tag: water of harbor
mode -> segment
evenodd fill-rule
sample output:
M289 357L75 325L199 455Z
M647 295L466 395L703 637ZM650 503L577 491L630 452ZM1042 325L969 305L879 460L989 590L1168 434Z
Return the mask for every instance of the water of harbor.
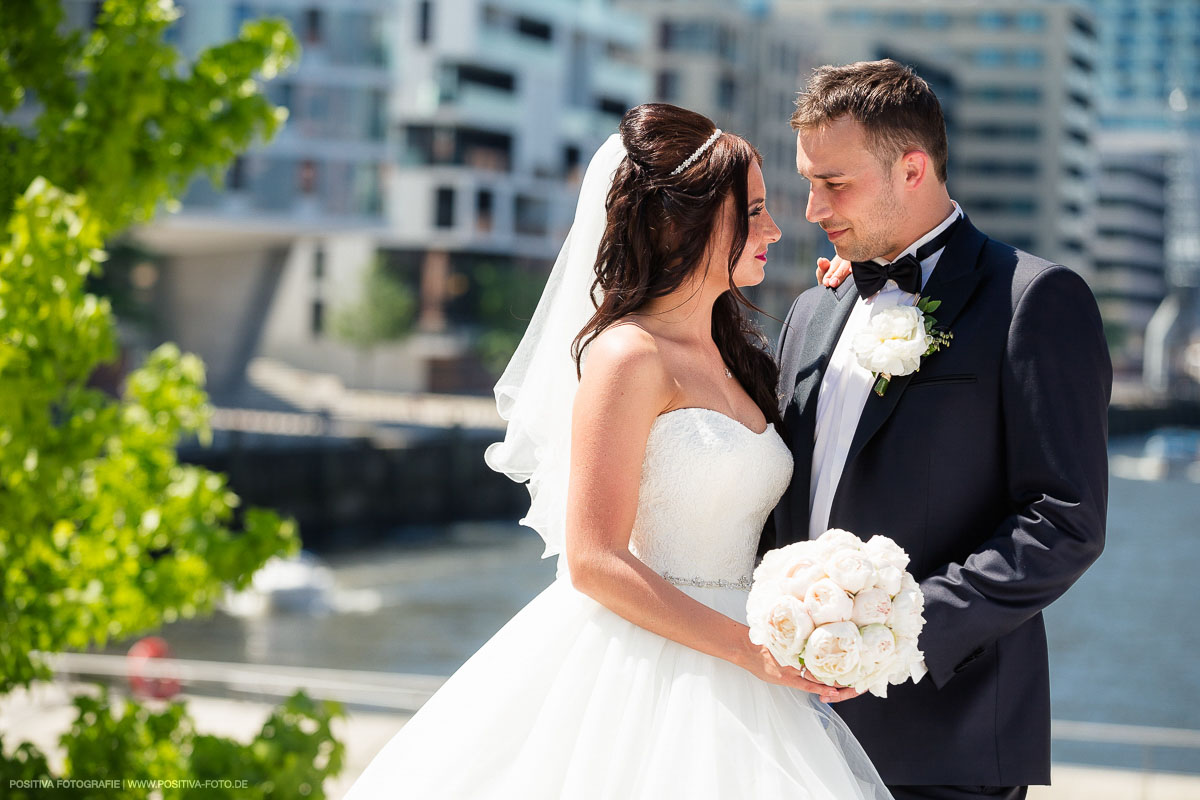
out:
M324 557L340 592L348 599L343 608L319 613L277 612L239 619L219 612L210 618L172 624L163 631L176 657L448 675L554 578L554 561L540 559L542 544L535 533L511 523L472 524L438 530L408 531L393 545ZM1155 481L1111 478L1107 547L1102 557L1067 594L1047 611L1051 658L1053 715L1056 719L1200 730L1200 620L1194 585L1200 570L1200 485L1182 476ZM1200 751L1193 750L1055 741L1055 759L1061 761L1200 773ZM1141 440L1114 441L1113 452L1137 452Z

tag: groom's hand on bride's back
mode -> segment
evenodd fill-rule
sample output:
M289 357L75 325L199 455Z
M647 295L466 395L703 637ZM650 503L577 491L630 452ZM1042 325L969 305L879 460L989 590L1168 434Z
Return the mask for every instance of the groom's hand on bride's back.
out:
M818 285L836 288L851 274L851 262L836 255L833 259L819 258L817 262L816 276Z

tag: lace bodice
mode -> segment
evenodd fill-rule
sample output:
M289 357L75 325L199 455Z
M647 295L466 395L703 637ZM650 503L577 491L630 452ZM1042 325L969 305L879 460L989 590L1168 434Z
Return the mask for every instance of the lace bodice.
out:
M638 507L629 548L640 560L676 584L698 586L733 586L748 588L762 526L787 487L794 459L772 425L759 434L727 415L705 408L683 408L661 415L655 420L647 444L640 485Z

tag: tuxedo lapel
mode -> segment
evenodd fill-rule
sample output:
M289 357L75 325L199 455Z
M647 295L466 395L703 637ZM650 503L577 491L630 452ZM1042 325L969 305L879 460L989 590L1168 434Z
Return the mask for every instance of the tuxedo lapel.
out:
M964 217L958 229L948 243L922 292L922 298L941 301L941 305L931 314L937 321L937 327L952 331L953 323L964 309L975 289L982 274L979 264L979 256L986 238ZM883 397L871 392L864 407L847 455L843 475L843 479L854 460L895 409L914 374L891 379ZM841 487L846 483L842 480L834 499L835 507Z
M847 278L840 287L823 292L821 299L813 313L805 331L798 364L799 368L791 406L798 408L803 416L812 418L812 424L808 431L810 440L815 427L815 403L817 394L831 355L856 299L853 278Z
M793 398L785 410L784 421L793 444L794 464L790 493L791 523L797 531L777 531L780 537L797 535L799 540L807 537L810 488L818 393L832 353L857 298L852 277L847 279L836 289L825 290L805 329L798 359Z

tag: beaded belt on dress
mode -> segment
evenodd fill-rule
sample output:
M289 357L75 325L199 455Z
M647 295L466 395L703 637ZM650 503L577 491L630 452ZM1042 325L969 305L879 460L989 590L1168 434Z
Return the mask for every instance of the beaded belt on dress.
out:
M748 576L737 580L717 579L687 578L676 576L669 573L662 573L663 578L674 585L691 587L736 589L746 591L750 590L752 581Z

